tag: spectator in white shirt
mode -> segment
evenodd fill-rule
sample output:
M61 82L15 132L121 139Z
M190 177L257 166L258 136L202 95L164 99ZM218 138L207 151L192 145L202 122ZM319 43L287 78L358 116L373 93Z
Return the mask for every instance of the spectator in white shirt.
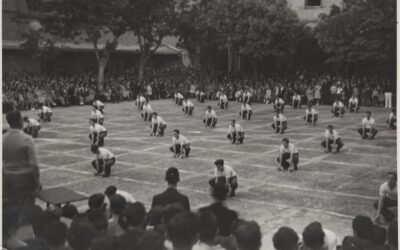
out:
M153 111L154 112L151 106L147 100L145 100L144 104L142 106L142 112L141 116L144 120L145 121L151 121L152 115Z
M51 122L52 112L51 108L47 107L49 106L42 105L41 110L41 111L38 115L41 121L46 122Z
M389 115L389 120L388 118L387 123L391 129L395 129L397 128L397 124L396 109L392 109L392 110Z
M186 157L189 157L190 149L190 142L185 136L181 135L180 136L180 131L177 129L175 129L174 131L173 129L174 135L172 138L172 146L170 147L170 151L173 152L173 158L177 158L181 157L182 159Z
M359 127L358 132L362 137L363 139L367 139L367 138L371 140L374 139L374 138L378 132L377 129L374 128L375 123L375 119L373 118L371 118L371 112L369 111L366 112L366 117L362 119L362 128L360 128Z
M235 191L238 187L237 176L236 172L234 171L232 167L228 165L224 165L224 161L223 159L219 159L214 162L214 163L216 167L215 170L215 177L209 180L209 183L212 188L216 185L225 185L229 190L230 188L230 197L236 196L235 195Z
M271 125L275 132L276 133L278 133L283 134L284 132L287 128L287 121L285 116L279 111L277 111L275 116L274 116L272 125Z
M228 109L228 104L229 104L227 95L224 93L222 93L220 97L219 105L221 109Z
M282 139L282 144L280 147L279 152L279 156L277 160L280 165L278 169L280 171L285 170L286 172L289 168L292 173L293 170L296 171L298 170L299 154L297 148L291 143L289 143L289 139L285 138Z
M95 176L99 176L100 175L104 172L103 177L109 177L111 173L111 167L115 164L116 160L115 156L107 149L105 148L100 148L96 145L92 145L91 148L92 154L93 152L96 156L96 160L95 158L91 163L93 167L96 171Z
M339 242L336 235L331 231L326 229L323 229L321 223L317 222L312 222L305 228L302 234L303 244L303 249L306 250L336 250L339 245Z
M299 237L297 233L291 228L287 227L282 227L278 229L278 230L273 236L273 244L275 249L278 250L298 250L300 242L299 241Z
M279 97L276 97L274 103L273 107L274 107L275 112L281 111L279 112L283 113L284 111L284 105L285 103L283 99Z
M183 111L185 115L192 116L194 108L194 104L189 100L185 97L183 102L183 106L182 111Z
M314 108L313 109L311 104L308 104L308 106L303 117L303 120L304 118L306 124L315 125L317 120L318 120L318 113Z
M192 250L221 250L226 249L221 246L218 243L217 237L219 232L219 226L218 221L214 213L210 211L200 211L197 215L197 219L199 227L199 241L193 246Z
M295 92L292 99L293 108L295 109L297 108L301 108L301 96L297 93Z
M36 138L38 137L38 133L40 129L41 129L40 124L37 120L33 118L29 118L25 116L23 119L24 125L23 131L27 134L33 136L31 137Z
M241 112L240 110L239 114L243 120L244 119L250 120L252 115L252 110L251 103L243 103L241 107Z
M203 123L204 123L206 127L215 127L215 126L217 122L217 116L215 111L211 109L211 106L207 106L207 109L205 113L205 119L203 119Z
M227 137L231 142L233 144L242 144L244 139L244 132L243 127L234 120L232 120L230 126L229 124L229 129Z
M89 138L91 140L91 144L93 145L97 145L101 147L105 146L104 145L104 139L107 135L107 131L105 127L104 126L99 124L100 123L95 123L91 120L89 120L90 127L90 131Z
M379 223L380 216L382 215L387 222L388 222L392 221L395 217L395 216L392 211L391 212L388 208L392 207L396 207L398 206L397 199L397 174L394 172L389 172L387 175L387 181L380 186L379 193L379 200L374 203L374 207L377 209L377 213L375 217L375 222Z
M325 133L325 140L323 140L321 144L323 148L324 148L326 153L331 152L333 148L337 154L340 150L344 145L339 136L337 131L336 131L332 125L328 125L327 129Z
M360 107L359 108L359 103L358 98L353 95L352 96L349 100L349 111L352 112L356 112L358 111Z
M345 107L343 103L337 99L336 98L333 104L333 107L331 112L335 115L334 116L338 117L339 116L343 117L343 116L345 112Z
M152 115L151 123L150 127L152 132L151 131L151 136L164 136L164 131L166 127L166 123L162 117L160 116L155 112L153 112Z

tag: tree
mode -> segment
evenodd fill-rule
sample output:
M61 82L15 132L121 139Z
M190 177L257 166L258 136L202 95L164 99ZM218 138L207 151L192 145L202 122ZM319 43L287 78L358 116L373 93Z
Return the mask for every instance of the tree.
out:
M125 33L127 29L127 25L121 16L122 10L119 0L30 0L28 3L29 9L37 13L40 20L43 25L43 30L48 33L58 38L62 41L73 39L77 39L90 42L93 46L94 51L98 66L98 91L104 80L104 73L110 57L111 53L115 50L118 45L118 40L121 35ZM104 46L99 47L102 42Z
M137 36L140 50L140 56L138 66L138 77L139 81L142 81L144 72L145 65L161 44L165 37L173 34L177 15L175 0L121 0L120 5L123 10L122 18L127 24L130 30Z
M395 73L396 55L396 0L345 0L343 11L334 6L329 15L323 15L315 30L316 37L320 46L328 55L327 63L343 65L348 69L351 67L358 69L362 68L370 70L373 69L385 70L389 67L392 72L385 72L391 74Z

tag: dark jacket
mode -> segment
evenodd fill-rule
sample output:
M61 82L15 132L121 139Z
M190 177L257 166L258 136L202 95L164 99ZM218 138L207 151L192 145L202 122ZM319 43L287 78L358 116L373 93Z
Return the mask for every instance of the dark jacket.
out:
M222 236L228 236L231 234L231 230L230 230L232 222L236 221L238 219L238 215L235 211L228 208L224 206L224 204L220 202L216 202L210 205L199 209L200 212L213 212L216 217L218 221L219 227L219 234Z
M163 207L169 204L178 203L180 203L185 209L190 210L190 206L188 197L178 192L176 188L168 188L168 189L161 193L153 197L152 205L151 207L159 206Z

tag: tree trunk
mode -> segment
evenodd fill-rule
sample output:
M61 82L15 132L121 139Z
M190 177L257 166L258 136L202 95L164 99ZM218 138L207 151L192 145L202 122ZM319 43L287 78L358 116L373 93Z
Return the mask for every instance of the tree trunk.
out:
M145 55L141 54L139 61L138 68L138 78L139 82L143 82L142 81L144 77L144 70L146 62L147 62L146 57Z
M108 60L104 58L102 58L102 59L98 61L98 74L97 87L97 91L100 91L102 85L104 81L104 75L105 69L107 65L107 62Z

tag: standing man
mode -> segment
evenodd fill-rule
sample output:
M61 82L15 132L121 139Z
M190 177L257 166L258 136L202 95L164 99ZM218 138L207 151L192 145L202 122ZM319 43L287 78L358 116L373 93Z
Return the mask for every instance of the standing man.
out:
M338 117L340 115L342 118L345 112L345 107L343 103L337 99L336 98L333 104L332 111L331 111L334 115L334 116Z
M156 112L153 112L152 115L151 123L150 127L152 132L151 131L151 136L164 136L164 131L166 127L166 123L164 119L160 116L158 116Z
M305 124L315 125L317 120L318 120L318 112L313 108L312 107L311 103L309 103L307 108L305 112L305 116L303 116L304 121L305 119Z
M96 156L96 160L95 158L91 163L91 164L96 171L95 176L99 176L100 175L104 172L105 173L101 176L104 177L109 177L111 173L111 167L115 164L116 160L114 154L109 151L109 150L105 148L101 148L97 145L92 145L91 148L92 154L93 152Z
M18 213L22 213L27 207L34 205L35 198L33 194L35 190L41 189L39 168L33 139L22 131L23 123L21 115L19 111L13 111L6 114L6 119L10 127L10 128L3 136L3 157L2 161L3 167L3 204L7 201L10 205L14 205L19 209Z
M180 193L177 189L177 184L180 180L180 175L178 169L174 167L170 167L166 172L165 176L165 180L168 184L168 189L163 192L153 197L151 207L153 208L157 206L165 207L166 206L170 204L178 203L182 205L186 210L190 210L190 205L189 200L187 196Z
M325 133L325 139L321 144L324 149L325 147L325 152L327 153L332 152L332 149L335 149L337 154L344 145L339 136L337 131L336 131L332 125L328 125L327 129Z
M236 172L234 171L232 167L228 165L224 165L224 161L223 159L219 159L214 162L214 163L216 167L215 170L215 177L210 180L209 181L210 186L213 187L217 185L218 184L226 185L227 188L230 189L230 197L234 197L235 195L235 191L238 187L237 176Z
M37 138L38 137L38 133L40 129L41 129L40 124L37 120L33 118L29 118L25 116L23 119L24 125L23 131L27 134L31 135L33 138Z
M241 125L235 122L237 121L233 120L232 119L230 126L229 124L229 129L227 137L231 142L233 144L242 144L244 139L244 131Z
M215 111L211 109L211 106L207 106L207 109L205 113L205 120L204 118L203 122L205 125L205 127L215 127L215 126L217 122L217 116Z
M374 202L374 206L376 210L377 208L377 213L375 218L375 222L379 223L380 217L381 214L384 218L386 222L391 222L394 218L395 220L395 215L388 208L392 207L396 207L398 206L397 199L397 176L396 172L389 172L387 175L387 181L380 186L379 193L379 200Z
M284 170L287 171L290 167L290 172L299 170L298 169L299 155L297 148L291 143L289 143L289 139L283 137L282 141L282 145L281 145L279 150L280 154L277 160L280 165L278 169L280 171Z
M390 82L388 80L385 84L384 88L385 96L385 108L391 109L392 107L392 91L393 87L392 87Z
M184 115L191 116L192 116L194 108L194 104L189 100L185 97L183 102L183 106L182 111L186 114Z
M362 119L362 128L360 128L359 127L358 132L362 137L362 139L367 139L367 138L371 140L374 139L374 138L378 132L377 129L374 128L375 120L374 118L371 118L371 113L370 111L366 111L366 117Z
M180 136L180 131L177 129L175 129L174 131L173 129L174 135L172 138L172 146L170 147L170 151L173 152L173 158L177 158L181 157L182 159L185 157L189 157L190 149L190 142L185 136L181 135Z
M353 95L352 96L349 100L349 111L352 112L356 112L358 111L360 107L359 108L359 103L358 98Z
M287 120L285 116L278 110L276 113L276 115L274 116L272 125L271 125L275 132L276 133L277 133L283 134L286 128L287 130Z

